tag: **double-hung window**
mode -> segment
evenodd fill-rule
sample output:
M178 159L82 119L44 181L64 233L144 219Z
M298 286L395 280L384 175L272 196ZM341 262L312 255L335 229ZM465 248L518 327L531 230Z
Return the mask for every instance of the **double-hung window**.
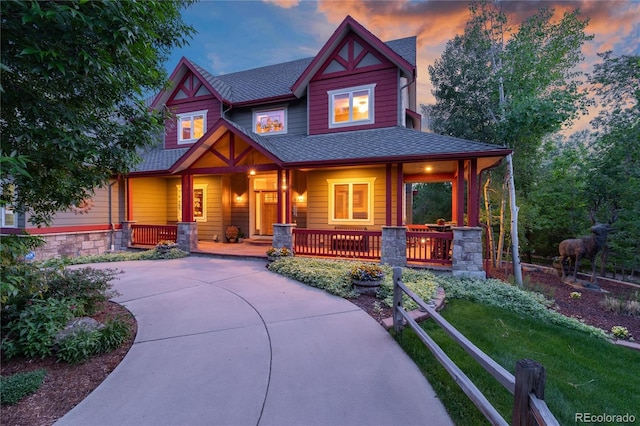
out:
M207 110L199 111L189 113L179 114L177 115L178 129L178 143L181 144L193 142L203 136L206 128L206 120Z
M328 91L329 101L329 127L334 128L348 126L369 124L374 123L374 100L375 84Z
M355 223L372 225L374 221L373 214L373 194L375 178L363 178L355 180L347 179L328 179L329 189L329 224L335 224Z
M13 228L17 227L17 214L9 203L8 204L0 208L0 226L5 227ZM14 184L8 184L7 190L13 197L15 190Z

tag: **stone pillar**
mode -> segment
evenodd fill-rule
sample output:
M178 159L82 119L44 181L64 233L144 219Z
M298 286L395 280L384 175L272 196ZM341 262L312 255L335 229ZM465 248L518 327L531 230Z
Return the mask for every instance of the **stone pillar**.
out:
M197 249L198 243L197 222L177 222L177 243L179 248L189 253Z
M478 227L453 227L452 273L454 277L462 277L486 279L486 273L483 268L483 257L482 252L483 248L482 241L482 228Z
M132 225L136 223L135 221L122 221L122 229L121 248L126 249L132 245L133 245L133 232Z
M295 226L295 224L273 224L273 247L278 249L284 247L290 250L293 250L293 229Z
M391 266L396 266L405 267L407 263L406 244L406 227L402 226L382 226L381 264L388 264Z

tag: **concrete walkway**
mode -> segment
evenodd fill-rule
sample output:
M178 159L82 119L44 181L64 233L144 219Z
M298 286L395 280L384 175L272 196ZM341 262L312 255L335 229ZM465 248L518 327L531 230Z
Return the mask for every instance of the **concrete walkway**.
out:
M114 284L122 295L114 299L128 308L138 320L138 333L133 346L123 361L94 392L55 424L64 425L439 425L452 424L441 403L416 366L382 327L366 313L347 301L269 272L265 267L266 261L231 260L192 256L177 260L124 262L91 265L100 268L117 268L125 271Z

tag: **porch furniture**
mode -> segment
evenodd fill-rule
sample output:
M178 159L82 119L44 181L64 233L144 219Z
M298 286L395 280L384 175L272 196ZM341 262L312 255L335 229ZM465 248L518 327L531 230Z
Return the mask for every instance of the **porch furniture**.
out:
M338 234L331 237L331 245L333 251L348 251L369 252L369 242L367 237L362 235L346 234ZM341 226L336 226L335 229L341 231L365 231L368 229L363 226L348 226L345 225Z

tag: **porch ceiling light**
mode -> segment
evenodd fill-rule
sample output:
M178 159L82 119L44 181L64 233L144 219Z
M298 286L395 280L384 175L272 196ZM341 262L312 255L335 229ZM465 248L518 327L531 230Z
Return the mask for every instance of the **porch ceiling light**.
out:
M432 166L426 166L425 169L426 172L431 172L433 170Z
M251 169L249 172L250 177L251 176L255 176L256 174L256 173L255 169Z

